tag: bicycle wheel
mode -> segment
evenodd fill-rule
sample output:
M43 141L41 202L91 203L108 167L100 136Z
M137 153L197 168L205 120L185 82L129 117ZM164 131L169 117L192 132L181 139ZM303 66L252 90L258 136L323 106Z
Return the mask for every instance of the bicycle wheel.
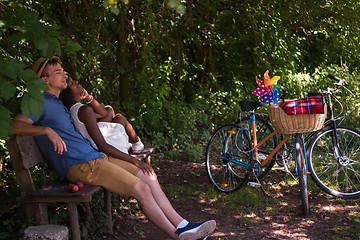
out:
M340 198L360 198L360 132L357 130L350 127L342 126L337 126L338 145L333 142L334 130L330 127L323 129L316 133L309 143L307 151L309 169L311 173L312 178L317 185L319 187L327 193Z
M309 205L307 187L307 174L305 162L303 144L301 139L300 134L295 134L295 154L296 158L297 172L299 183L300 192L300 196L302 203L302 208L304 215L308 215L309 213Z
M274 132L274 128L269 124L270 123L261 117L257 116L255 118L257 143L258 142L259 143L267 137L273 132ZM267 158L267 157L274 149L278 144L278 140L277 135L274 135L270 141L270 139L263 144L258 148L259 157L259 161L261 162ZM258 176L259 179L265 177L275 164L277 154L275 154L267 163L263 168L262 170L263 170ZM243 121L238 121L236 124L242 127L245 126L248 121L249 121L250 117L246 117L241 120ZM253 134L252 128L249 132L251 137L249 138L252 138Z
M228 124L219 128L212 136L207 146L206 153L206 164L207 174L211 182L216 189L223 192L232 192L237 190L246 183L249 175L248 172L249 163L252 159L251 144L250 140L244 132L241 132L242 128L234 124Z

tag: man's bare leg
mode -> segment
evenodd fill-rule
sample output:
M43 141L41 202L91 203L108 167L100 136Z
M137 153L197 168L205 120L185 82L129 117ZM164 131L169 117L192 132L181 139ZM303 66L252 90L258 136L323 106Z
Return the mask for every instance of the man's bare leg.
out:
M200 223L192 223L185 220L176 212L162 190L158 182L155 174L147 175L141 171L136 175L143 181L139 181L146 185L152 195L151 200L156 202L156 208L150 209L153 210L160 211L161 213L158 218L154 217L155 221L154 223L162 229L172 237L176 239L187 239L189 240L202 239L213 232L216 227L216 223L214 220L210 220ZM154 213L151 211L147 212L143 209L145 214L150 214ZM161 228L161 226L164 222L167 223L166 227ZM146 207L147 200L144 201L142 206ZM178 232L175 230L179 226ZM176 231L174 235L173 236L173 231ZM151 217L148 218L153 221ZM152 201L151 204L155 204ZM178 225L181 223L181 226Z
M154 198L158 205L166 216L175 227L179 225L179 224L183 219L175 210L162 190L157 178L156 174L153 174L149 175L145 174L141 171L139 171L137 175L141 180L148 184L151 190L151 192Z
M154 198L150 188L148 184L142 181L136 184L130 196L131 196L137 199L146 217L167 234L174 239L178 239L178 235L175 232L176 228L169 220L157 203Z
M155 200L164 213L173 225L176 227L183 219L175 210L162 190L157 178L156 174L149 175L145 174L141 171L136 175L138 176L141 180L148 184L151 190L152 194L155 199Z

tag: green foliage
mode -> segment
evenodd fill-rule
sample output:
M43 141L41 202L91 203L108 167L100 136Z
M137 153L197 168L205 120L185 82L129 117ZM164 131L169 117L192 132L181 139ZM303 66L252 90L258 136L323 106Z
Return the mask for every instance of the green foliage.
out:
M360 94L359 72L357 68L350 72L347 67L341 67L337 65L320 66L312 73L305 72L301 73L286 75L279 81L284 82L284 85L290 94L287 98L297 98L306 97L310 93L324 93L327 88L335 88L336 81L327 78L328 73L346 80L345 88L343 88L335 95L337 99L332 99L333 103L334 114L342 120L341 124L351 126L357 129L360 124L360 104L359 100ZM343 115L345 119L342 118Z
M0 9L0 139L6 139L10 131L11 117L21 110L26 116L40 114L42 106L42 93L48 88L28 68L38 57L59 55L63 62L63 66L73 78L79 79L86 89L106 104L110 104L129 119L144 142L155 144L162 151L169 151L172 157L183 157L193 160L202 159L203 150L213 130L224 123L235 122L238 116L238 100L257 100L251 93L256 87L255 76L261 77L266 70L270 70L270 76L281 76L279 83L287 88L292 98L305 97L308 92L321 91L334 84L325 76L329 73L348 80L347 86L356 96L351 96L345 91L339 92L339 99L344 101L350 107L349 114L342 123L359 127L359 60L360 5L355 1L340 0L335 2L323 1L261 1L207 0L188 2L175 0L163 1L114 0L94 1L67 1L47 0L29 1L2 0ZM5 154L7 149L1 141L0 153ZM7 226L22 224L8 222Z
M1 157L0 162L1 166L0 177L0 217L2 220L0 224L0 239L23 239L23 231L31 224L34 222L26 220L24 200L21 196L19 189L17 185L15 175L13 171L10 163L9 158L5 158Z
M48 89L47 85L40 79L36 75L32 70L28 69L27 63L34 61L41 56L49 58L56 54L60 54L63 47L63 51L74 52L82 49L79 44L71 40L66 40L59 32L60 28L55 25L41 21L39 16L35 12L20 1L2 1L0 29L2 33L0 47L0 102L0 139L7 139L10 132L11 115L19 111L19 105L21 106L21 110L27 118L32 114L38 117L41 113L43 101L43 92ZM40 55L36 54L37 49ZM22 97L20 105L20 97Z

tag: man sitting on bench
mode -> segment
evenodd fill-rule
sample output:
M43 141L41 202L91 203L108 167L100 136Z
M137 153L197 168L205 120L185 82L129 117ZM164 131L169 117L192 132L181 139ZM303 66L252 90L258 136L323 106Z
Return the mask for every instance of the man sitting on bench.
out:
M13 120L11 134L28 135L34 136L42 153L56 173L60 180L80 181L92 185L99 185L111 191L124 197L133 197L137 199L145 215L164 232L174 239L201 239L212 233L216 226L216 222L211 220L200 223L189 222L183 218L176 212L160 187L157 177L150 165L143 163L139 166L138 162L121 160L96 151L84 137L75 130L70 113L59 98L60 93L67 87L67 74L61 66L61 61L57 56L50 59L40 58L33 64L32 69L47 83L49 90L44 93L44 105L40 116L37 120L33 115L27 118L22 114L16 115Z

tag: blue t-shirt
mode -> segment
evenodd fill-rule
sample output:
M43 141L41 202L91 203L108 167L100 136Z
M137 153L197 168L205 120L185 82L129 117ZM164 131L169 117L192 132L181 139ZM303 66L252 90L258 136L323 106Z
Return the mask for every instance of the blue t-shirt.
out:
M46 126L52 128L62 139L65 142L67 149L66 153L65 150L61 155L54 151L54 146L53 144L46 135L36 136L35 137L41 151L50 165L55 171L60 180L64 180L70 167L77 164L86 162L103 157L103 155L92 147L89 141L82 136L75 128L70 114L68 110L61 101L54 94L44 93L44 103L42 112L38 120L31 114L30 119L34 121L34 125L41 126Z

